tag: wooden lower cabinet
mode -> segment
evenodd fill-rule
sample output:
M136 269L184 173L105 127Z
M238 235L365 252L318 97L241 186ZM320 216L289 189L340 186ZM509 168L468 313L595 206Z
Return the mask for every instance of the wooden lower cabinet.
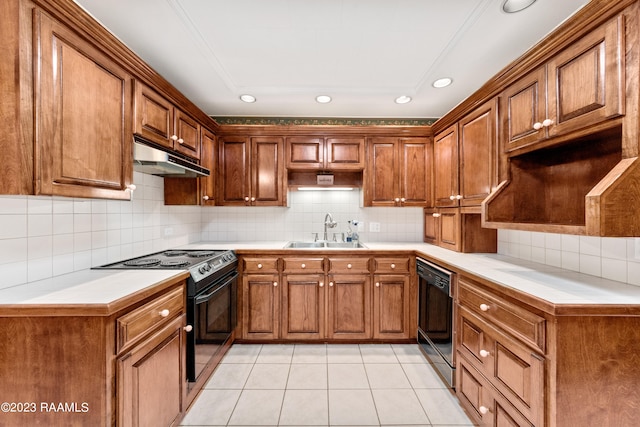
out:
M242 335L244 339L266 339L271 340L279 338L280 312L280 293L279 278L278 274L248 274L243 276L242 311L243 315L242 320L243 333Z
M325 336L325 294L324 285L325 279L324 274L294 274L283 276L282 287L282 338L307 340L320 339Z
M415 263L409 255L400 255L389 257L353 256L337 255L333 252L327 256L323 253L310 253L304 256L296 255L285 255L280 258L257 255L241 256L240 264L243 271L242 324L241 339L251 341L289 340L294 341L347 340L407 340L416 337L410 325L417 323L417 313L412 315L411 306L415 304L417 296L411 298L412 286L415 282Z
M482 426L508 427L532 427L534 426L521 414L494 388L490 384L465 358L458 353L456 373L457 395L460 401L469 413L473 414Z
M28 412L4 412L0 414L0 426L167 426L176 425L186 410L186 374L185 370L186 342L184 337L186 292L184 279L160 284L157 290L146 288L141 292L144 296L131 295L111 303L103 304L42 306L0 307L0 342L6 343L0 352L0 392L3 402L36 402L35 410ZM158 313L168 310L166 318Z
M184 338L183 327L186 321L186 316L182 315L156 334L118 358L118 425L125 426L168 426L175 425L179 419L181 414L185 368Z
M410 290L410 279L408 275L374 275L373 302L373 337L382 339L385 338L409 338L410 320L409 322L410 310L409 298Z
M372 337L371 330L371 278L369 274L330 274L328 278L329 282L328 301L328 326L327 337L333 339L368 339Z

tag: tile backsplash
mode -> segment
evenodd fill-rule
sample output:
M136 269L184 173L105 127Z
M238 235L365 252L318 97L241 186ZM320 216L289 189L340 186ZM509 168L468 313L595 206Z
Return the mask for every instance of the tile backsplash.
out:
M225 207L165 206L163 202L163 179L156 176L134 173L136 188L132 201L117 201L97 199L81 199L39 196L0 196L0 288L51 277L149 253L200 241L311 240L313 231L322 235L325 212L331 212L339 225L328 232L347 232L347 220L361 220L366 228L360 234L362 240L391 241L422 241L422 208L360 208L360 191L340 192L290 192L289 197L290 207ZM369 221L378 222L381 230L374 235L369 232Z
M339 226L328 230L328 238L333 239L333 233L347 233L347 220L358 220L363 224L358 230L361 241L385 241L422 242L422 208L361 208L362 191L293 191L289 193L289 207L225 207L165 206L163 202L163 178L135 173L134 178L137 188L131 201L120 201L34 196L0 196L0 288L51 277L149 253L200 241L269 241L312 240L315 232L322 238L325 213L330 212ZM640 286L640 238L604 238L499 230L498 235L498 252L503 254Z
M548 233L531 232L512 230L498 230L498 253L582 273L640 286L640 238L606 238Z

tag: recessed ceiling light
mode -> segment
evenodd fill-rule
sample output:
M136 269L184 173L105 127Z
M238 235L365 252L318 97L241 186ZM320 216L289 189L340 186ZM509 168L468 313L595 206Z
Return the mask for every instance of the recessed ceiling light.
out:
M244 102L248 103L252 103L256 101L256 98L253 96L248 94L244 94L240 96L240 99Z
M502 6L502 10L507 13L515 13L523 10L532 5L537 0L505 0Z
M433 87L438 88L442 88L448 86L452 83L452 79L450 78L442 78L433 82Z
M316 101L319 103L327 103L331 102L332 98L330 96L326 95L320 95L316 97Z
M400 96L395 99L395 103L400 104L405 104L411 102L412 98L409 96L403 95L401 96Z

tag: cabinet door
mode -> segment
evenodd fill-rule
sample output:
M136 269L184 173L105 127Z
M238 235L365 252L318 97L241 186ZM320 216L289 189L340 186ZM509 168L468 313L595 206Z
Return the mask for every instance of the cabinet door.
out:
M174 122L173 107L172 103L139 81L135 81L134 112L134 132L151 141L164 146L173 150L174 141L170 138L173 134Z
M387 339L396 338L409 338L410 334L409 327L409 276L405 275L374 275L374 281L373 304L373 338Z
M423 241L427 243L433 244L437 244L438 240L439 220L438 221L439 214L436 209L426 208L424 210L424 237Z
M282 293L282 339L321 339L325 337L325 290L323 274L299 274L297 275L283 275Z
M593 125L607 119L624 113L624 47L622 43L624 31L624 16L619 16L590 33L553 58L548 64L548 100L549 118L554 122L547 128L550 136L561 134L575 129Z
M202 166L210 170L211 174L207 177L200 178L202 205L215 205L217 160L216 139L214 133L202 128L201 164Z
M276 339L279 337L280 299L280 288L277 275L273 274L250 274L243 277L243 338L248 339Z
M426 205L430 202L430 186L429 173L431 169L430 162L429 142L427 138L403 138L399 140L398 146L400 159L399 180L399 196L401 200L400 206L418 206L422 207Z
M257 137L252 139L252 149L250 174L252 183L251 200L251 205L278 206L286 204L286 197L283 184L284 178L283 145L283 140L279 137Z
M127 426L171 426L179 417L181 412L185 370L185 364L184 355L186 351L186 342L183 335L183 328L186 316L182 315L166 327L127 353L118 358L117 364L118 384L118 425Z
M460 213L458 208L454 208L452 209L442 209L438 211L439 216L437 217L439 230L438 229L439 241L439 246L456 251L460 251L461 247L461 230Z
M123 199L130 199L130 193L124 189L132 182L132 133L131 116L132 78L118 65L66 27L39 10L36 14L36 34L39 52L37 68L40 72L35 76L36 116L36 194Z
M175 111L175 135L178 137L174 143L174 147L177 152L198 160L200 159L201 139L200 124L193 118L180 110L176 108Z
M541 123L547 118L546 99L547 86L546 69L544 66L527 75L505 90L501 98L502 105L500 109L503 147L504 151L508 152L536 142L546 137L546 128L535 129L534 124Z
M363 170L365 162L364 149L364 138L360 137L331 137L326 139L325 148L325 157L326 161L325 168L329 170Z
M288 137L286 143L286 168L292 170L316 170L324 168L324 143L323 138L302 136L300 137Z
M532 427L533 425L498 392L489 383L464 357L458 357L458 365L456 369L456 394L462 406L466 408L468 413L472 415L480 425L487 426L512 427Z
M337 274L328 276L329 283L328 320L328 337L335 339L366 339L371 338L371 296L370 275L349 275Z
M396 145L397 138L387 137L382 137L378 138L371 138L368 145L366 177L365 200L365 206L396 206L395 199L400 197L397 180L397 172L400 166L398 162L397 146Z
M437 135L434 141L434 195L436 207L449 207L458 206L458 129L456 124Z
M246 205L245 197L250 197L251 190L250 181L250 147L248 138L244 137L224 138L219 139L219 190L215 196L219 205Z
M459 173L460 177L459 188L459 194L463 197L460 201L460 206L479 206L484 199L490 194L493 186L497 185L497 157L495 152L497 131L497 100L491 100L460 121L459 126L460 137L459 146Z

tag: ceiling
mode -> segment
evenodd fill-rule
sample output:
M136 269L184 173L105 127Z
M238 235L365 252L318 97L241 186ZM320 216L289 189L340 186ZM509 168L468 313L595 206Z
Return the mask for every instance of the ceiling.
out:
M270 117L433 118L442 116L585 4L588 0L540 0L517 14L507 14L501 10L503 0L153 0L75 0L130 48L210 116ZM437 89L432 86L433 80L449 76L454 82L446 88ZM316 95L330 95L333 101L325 105L315 102ZM401 95L412 96L412 103L396 104L393 100ZM243 93L257 97L256 103L243 103L239 98Z

